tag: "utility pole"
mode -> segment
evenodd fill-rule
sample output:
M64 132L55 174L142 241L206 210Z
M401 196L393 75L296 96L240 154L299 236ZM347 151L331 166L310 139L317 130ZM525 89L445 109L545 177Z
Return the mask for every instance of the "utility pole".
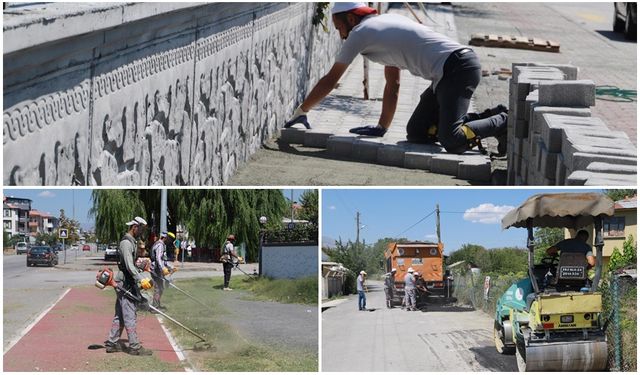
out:
M359 242L360 232L360 212L356 212L356 244L360 243Z
M437 204L436 207L436 231L438 243L441 243L440 223L440 213L439 204Z
M160 222L160 232L166 232L167 230L167 189L161 189L161 193Z

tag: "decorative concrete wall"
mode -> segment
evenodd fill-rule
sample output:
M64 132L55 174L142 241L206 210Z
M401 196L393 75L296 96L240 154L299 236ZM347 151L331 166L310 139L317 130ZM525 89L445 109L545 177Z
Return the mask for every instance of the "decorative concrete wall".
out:
M316 7L314 3L151 3L117 4L39 4L4 11L4 142L4 185L223 185L239 166L281 127L310 88L332 64L340 42L336 31L328 33L310 23Z
M268 277L276 279L294 279L312 276L317 276L319 272L318 253L318 245L288 245L284 244L274 245L264 244L262 251L262 275Z

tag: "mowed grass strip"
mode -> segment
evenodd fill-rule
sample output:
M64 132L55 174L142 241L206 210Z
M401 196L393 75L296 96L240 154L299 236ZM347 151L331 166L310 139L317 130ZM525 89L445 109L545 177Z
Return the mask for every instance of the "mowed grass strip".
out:
M184 351L195 371L244 371L248 372L257 371L275 372L280 371L307 371L314 372L318 370L318 357L317 352L312 353L289 348L270 346L246 340L228 321L234 315L223 306L223 299L228 297L220 291L223 281L221 277L180 280L174 284L211 308L207 309L170 286L165 291L162 302L167 308L168 314L205 338L212 348L205 348L198 338L166 319L165 324ZM296 292L300 287L290 286L286 287L289 292L281 293L272 292L278 287L283 287L287 284L273 284L269 281L255 280L248 281L235 275L230 286L235 289L243 289L252 291L252 298L275 301L278 297L296 304L309 299L308 293ZM273 291L267 296L257 296L253 290L254 284L262 285L255 290ZM315 303L317 303L317 280L315 286ZM299 280L290 280L290 284L300 284ZM286 299L287 295L299 297ZM305 282L308 286L310 281Z

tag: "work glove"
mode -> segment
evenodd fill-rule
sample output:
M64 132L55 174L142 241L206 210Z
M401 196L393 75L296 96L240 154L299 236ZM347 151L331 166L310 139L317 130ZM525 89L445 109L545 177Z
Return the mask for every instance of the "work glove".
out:
M141 288L146 290L152 288L153 286L151 279L147 278L145 278L140 281L140 286Z
M350 133L361 135L377 137L383 137L385 134L387 130L386 129L379 125L375 126L371 125L368 126L358 127L350 129Z
M311 129L311 127L308 121L307 116L307 112L303 111L301 107L302 106L298 106L293 115L291 119L286 123L285 122L284 128L289 128L296 124L303 124L306 128L307 129Z

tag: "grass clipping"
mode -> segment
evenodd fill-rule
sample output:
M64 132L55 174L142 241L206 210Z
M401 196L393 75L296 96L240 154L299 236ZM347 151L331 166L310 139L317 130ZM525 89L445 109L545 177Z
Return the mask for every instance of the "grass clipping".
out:
M181 280L178 286L212 308L208 309L195 303L183 294L170 287L166 289L162 300L170 315L205 338L213 346L206 350L198 350L198 339L178 326L165 319L165 324L184 351L195 371L247 371L310 371L314 372L318 370L318 360L317 353L309 353L270 346L248 341L230 324L226 322L231 314L225 310L222 301L222 291L216 290L218 284L222 285L222 278L199 278L199 279ZM266 279L257 279L250 281L237 277L232 279L231 287L235 289L245 289L253 292L252 297L261 300L274 300L282 302L305 302L309 300L312 293L304 290L313 286L307 281L293 280L283 283ZM313 291L315 298L313 302L317 304L317 280Z

